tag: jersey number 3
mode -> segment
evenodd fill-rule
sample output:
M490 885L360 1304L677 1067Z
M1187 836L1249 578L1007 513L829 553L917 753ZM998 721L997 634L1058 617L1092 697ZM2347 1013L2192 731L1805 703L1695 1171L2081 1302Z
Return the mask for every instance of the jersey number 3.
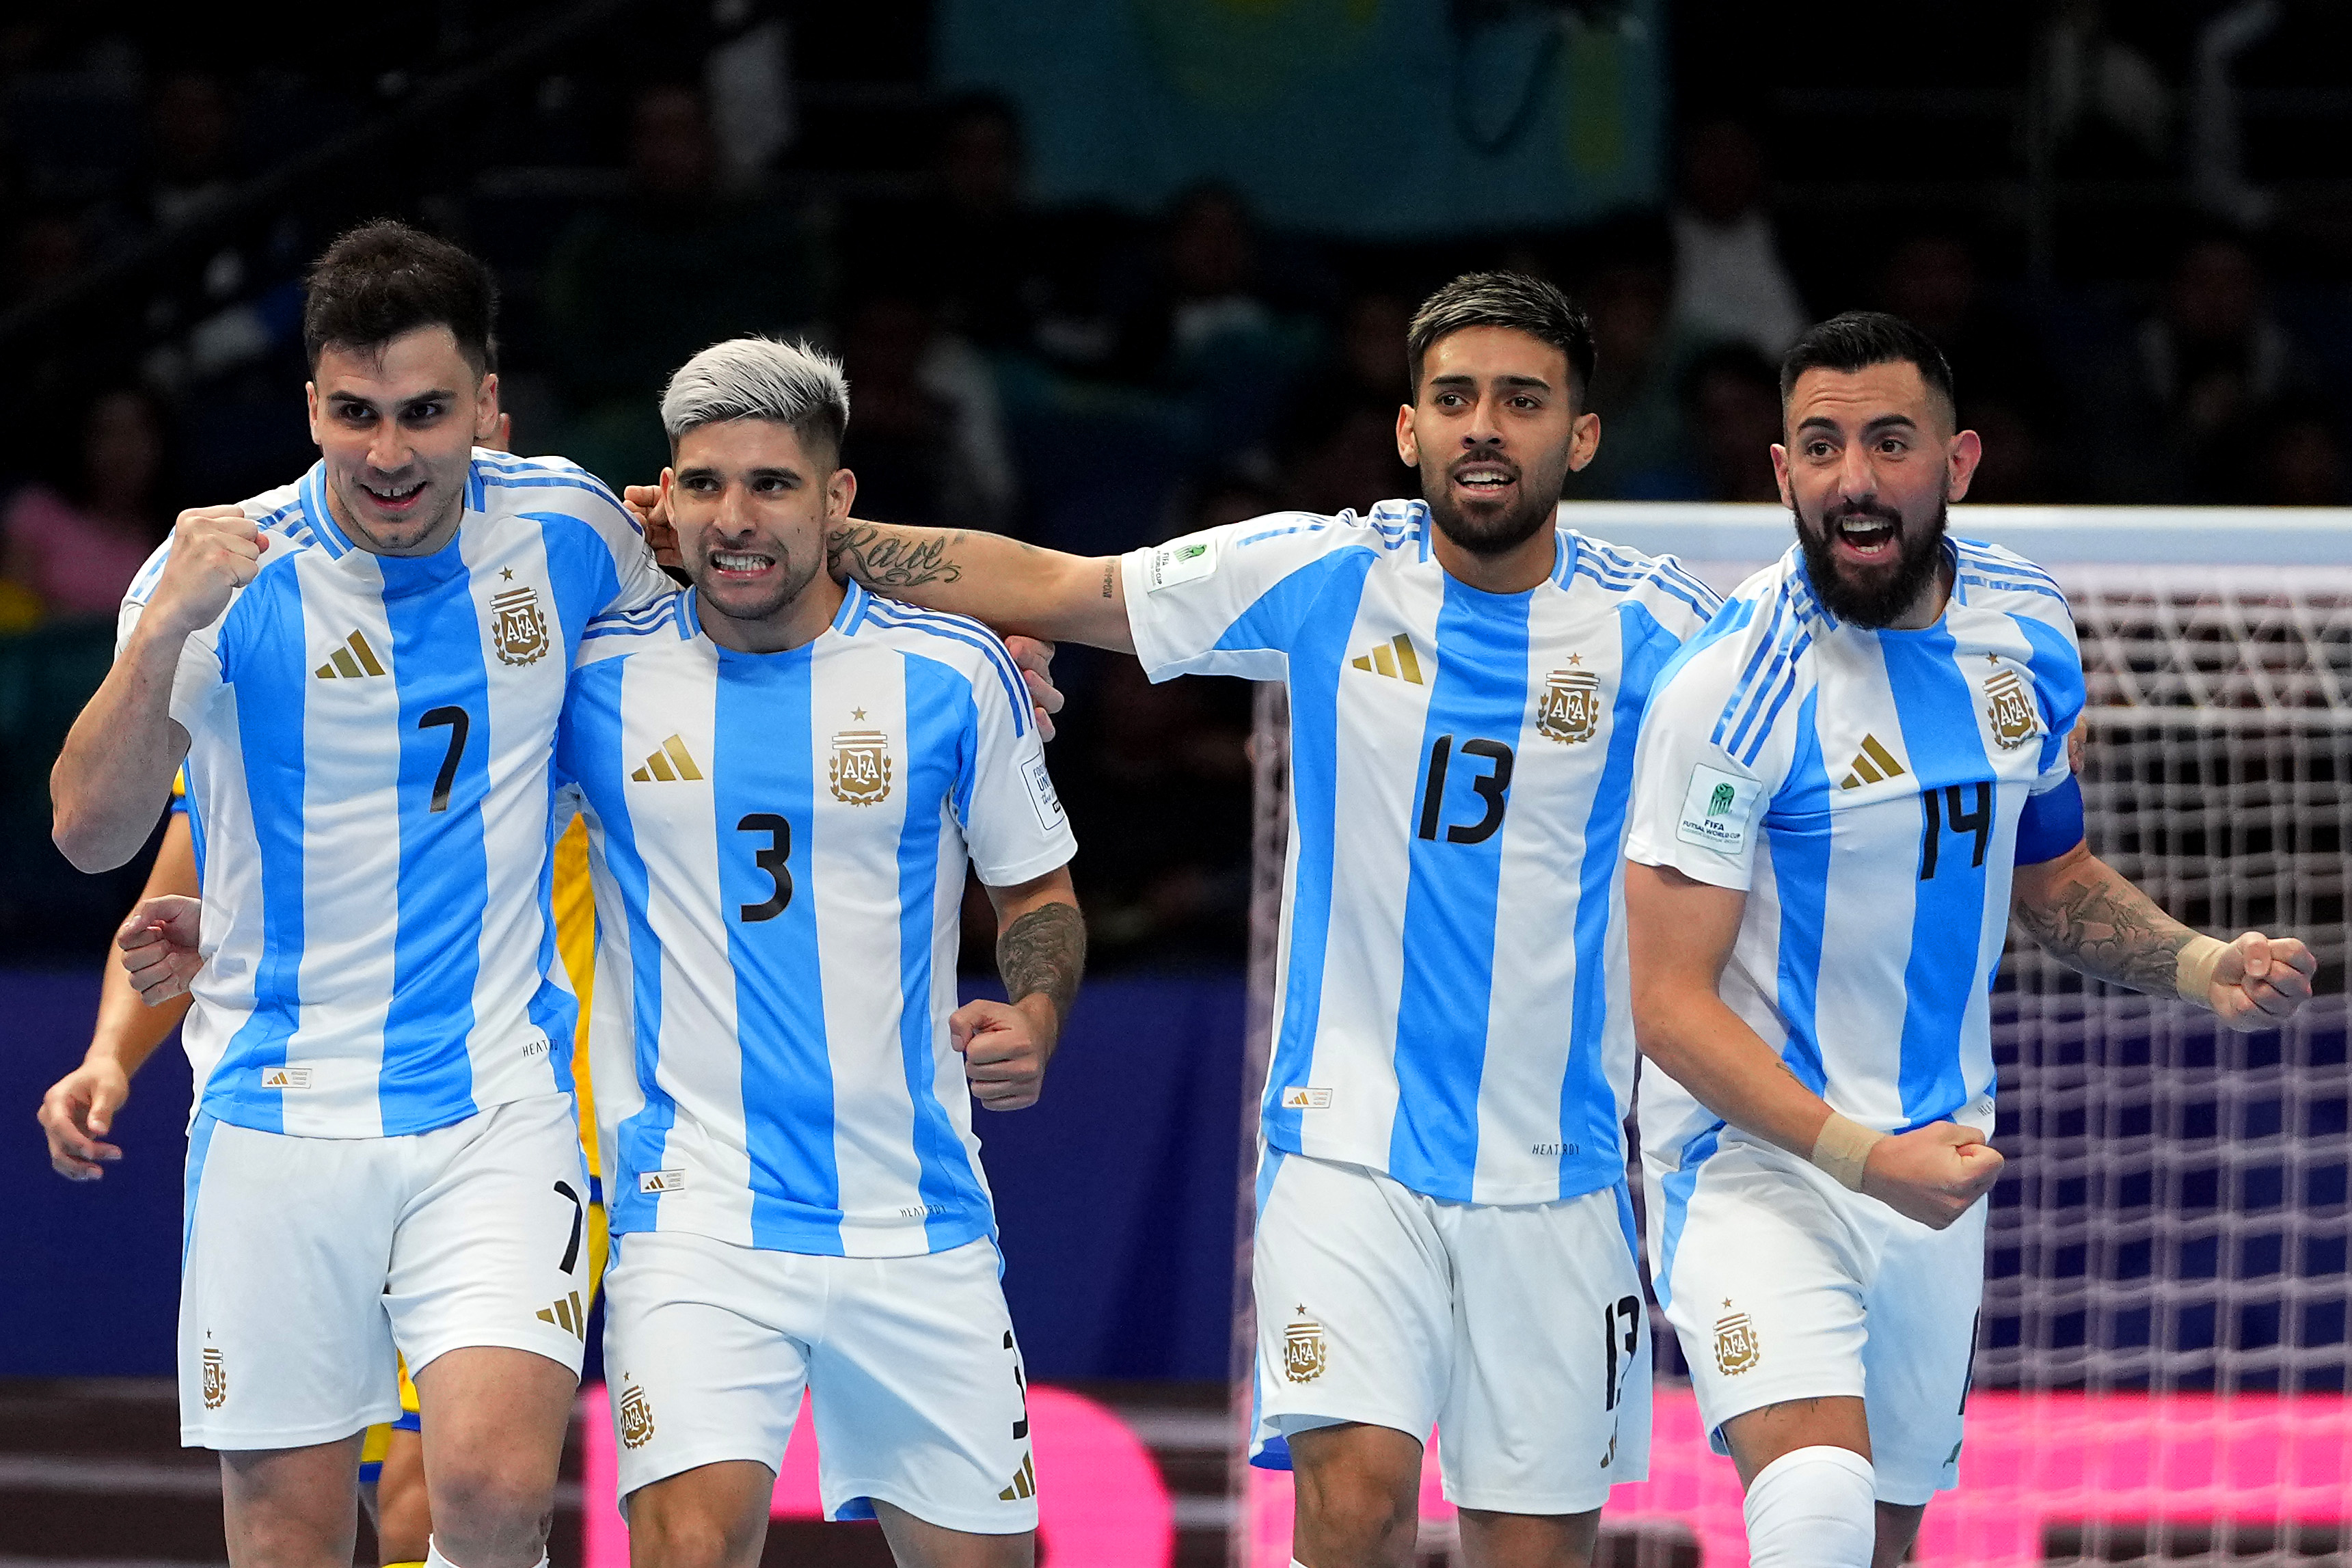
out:
M763 921L780 915L788 906L793 894L793 880L788 865L792 845L791 823L783 816L769 813L746 814L738 823L738 832L765 836L766 845L754 848L752 858L757 869L767 874L772 883L770 897L759 902L740 905L739 919L747 923Z

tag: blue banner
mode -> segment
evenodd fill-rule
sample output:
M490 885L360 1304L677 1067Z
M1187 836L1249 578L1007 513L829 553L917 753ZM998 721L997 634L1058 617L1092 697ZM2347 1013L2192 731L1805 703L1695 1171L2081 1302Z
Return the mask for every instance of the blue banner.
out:
M1000 91L1024 112L1034 196L1047 205L1096 201L1155 212L1186 186L1209 179L1235 186L1276 226L1359 239L1407 239L1578 224L1620 207L1657 205L1664 194L1665 36L1661 0L941 0L936 41L941 87Z

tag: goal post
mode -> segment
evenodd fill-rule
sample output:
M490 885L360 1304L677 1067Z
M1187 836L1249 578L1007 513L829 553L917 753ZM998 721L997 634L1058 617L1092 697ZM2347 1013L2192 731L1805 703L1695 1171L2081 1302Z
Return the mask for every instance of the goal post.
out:
M2188 1008L2086 982L2014 936L1995 984L1993 1017L2002 1108L1994 1140L2011 1161L1990 1204L1986 1289L1959 1489L1931 1506L1916 1560L1924 1563L2304 1561L2352 1552L2352 1093L2345 998L2352 849L2352 509L1958 507L1953 534L2009 546L2050 571L2068 595L2088 685L2080 768L2090 846L2179 919L2226 936L2252 928L2302 937L2320 960L2315 1002L2284 1030L2233 1036ZM1649 1484L1617 1489L1603 1519L1614 1563L1742 1564L1737 1479L1706 1450L1671 1331L1655 1319L1659 1360L1657 1436ZM1664 554L1725 591L1784 552L1794 537L1787 510L1760 505L1565 503L1560 520L1580 533ZM1260 688L1254 747L1258 791L1244 1148L1253 1152L1268 1039L1288 822L1286 703L1274 686ZM1244 1464L1252 1342L1247 1282L1255 1152L1243 1162L1234 1355L1235 1565L1288 1563L1288 1479ZM1452 1521L1432 1478L1423 1489L1425 1558L1449 1557Z

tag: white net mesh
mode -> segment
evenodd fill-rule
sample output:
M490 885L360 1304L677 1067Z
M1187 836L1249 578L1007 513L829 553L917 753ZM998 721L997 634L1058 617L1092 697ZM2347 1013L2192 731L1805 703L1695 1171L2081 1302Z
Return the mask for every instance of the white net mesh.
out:
M2245 1037L2221 1032L2189 1009L2089 984L2015 941L1996 986L1994 1012L2003 1109L1995 1139L2011 1163L1992 1200L1988 1279L1960 1489L1931 1506L1916 1560L1950 1563L2352 1563L2352 1399L2347 1399L2347 1310L2352 1308L2352 1080L2344 1000L2352 833L2352 566L2179 564L2194 518L2164 517L2173 565L2133 566L2133 533L2095 526L2077 537L2097 565L2058 564L2063 546L2033 545L2069 593L2089 680L2081 773L2091 847L2181 920L2227 936L2252 928L2301 936L2319 956L2318 1001L2285 1030ZM1661 1398L1651 1483L1616 1490L1604 1519L1604 1563L1744 1564L1736 1477L1705 1448L1670 1331L1659 1319ZM1260 699L1260 905L1254 954L1253 1087L1262 1079L1283 837L1284 704L1271 690ZM1236 1563L1287 1563L1288 1489L1235 1469L1246 1506ZM1786 514L1764 509L1735 520L1737 544L1690 564L1727 588L1786 542ZM1690 543L1686 509L1659 509L1660 528L1624 507L1591 531L1645 548ZM1430 1487L1423 1537L1432 1562L1450 1556L1450 1520Z

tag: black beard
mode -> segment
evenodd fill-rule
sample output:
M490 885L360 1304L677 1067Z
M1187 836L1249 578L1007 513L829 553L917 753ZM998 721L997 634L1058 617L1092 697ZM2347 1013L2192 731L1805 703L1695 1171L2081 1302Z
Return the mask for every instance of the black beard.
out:
M1545 487L1539 483L1529 487L1527 469L1520 470L1522 503L1519 509L1486 521L1472 521L1452 503L1449 471L1442 470L1433 476L1423 470L1423 499L1439 531L1454 545L1472 554L1488 557L1505 555L1555 522L1559 497L1556 484L1549 500L1537 500Z
M1864 509L1841 508L1825 514L1819 534L1808 527L1801 512L1796 515L1797 531L1809 579L1819 600L1839 620L1874 630L1886 627L1910 609L1939 567L1948 519L1948 504L1939 502L1931 528L1915 538L1897 518L1898 560L1895 570L1874 586L1852 584L1838 574L1832 545L1837 521L1861 510L1864 515L1896 517L1889 509L1874 506Z

